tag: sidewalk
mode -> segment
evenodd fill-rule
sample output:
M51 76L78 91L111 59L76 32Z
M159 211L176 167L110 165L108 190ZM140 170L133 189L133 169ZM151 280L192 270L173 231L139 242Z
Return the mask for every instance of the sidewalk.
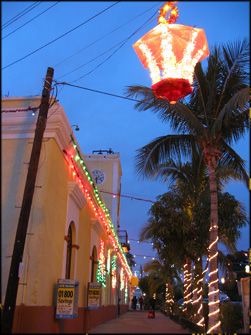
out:
M89 330L88 334L156 334L192 334L189 330L185 329L180 325L176 323L168 317L157 310L155 314L155 319L148 319L148 311L134 310L129 310L129 311L119 316L114 319L93 328Z

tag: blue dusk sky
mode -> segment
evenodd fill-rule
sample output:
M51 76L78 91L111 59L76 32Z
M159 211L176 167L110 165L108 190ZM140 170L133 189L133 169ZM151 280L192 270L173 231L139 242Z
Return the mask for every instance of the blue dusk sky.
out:
M143 85L151 87L151 81L148 70L144 68L132 46L136 41L157 25L158 11L165 2L151 1L120 1L116 2L96 1L43 1L39 2L23 1L1 1L2 35L2 83L1 92L2 96L20 96L41 95L43 82L48 67L54 68L54 78L58 83L62 82L87 88L91 90L68 86L59 85L57 98L64 109L71 125L77 124L80 129L75 135L83 154L91 154L93 150L111 150L120 154L122 170L121 191L121 206L120 229L127 230L131 246L131 253L136 255L135 260L137 264L136 269L155 256L149 243L138 243L139 232L148 219L148 212L152 204L146 200L154 201L158 195L165 193L169 186L159 181L150 181L137 179L134 167L136 151L157 137L171 133L169 125L160 121L152 112L140 112L135 109L135 102L124 99L127 85ZM235 41L249 36L250 22L250 1L180 1L177 5L179 12L177 23L204 29L207 38L209 49L215 45ZM249 191L244 185L231 181L225 189L245 205L249 216ZM246 167L249 171L249 130L246 135L233 147L247 163ZM241 230L242 236L237 245L239 251L249 249L249 226ZM220 245L221 251L227 251Z

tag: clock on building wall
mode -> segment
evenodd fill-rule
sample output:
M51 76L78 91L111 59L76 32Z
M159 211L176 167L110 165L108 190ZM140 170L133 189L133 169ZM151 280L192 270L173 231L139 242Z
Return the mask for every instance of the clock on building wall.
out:
M103 170L99 169L94 169L93 171L92 169L92 174L94 178L97 185L98 185L102 184L105 180L105 174Z

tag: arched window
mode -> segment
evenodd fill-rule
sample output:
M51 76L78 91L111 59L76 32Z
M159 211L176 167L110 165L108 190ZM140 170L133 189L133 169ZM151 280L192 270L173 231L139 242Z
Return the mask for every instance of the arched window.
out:
M65 279L70 279L71 268L72 254L72 225L71 223L68 229L67 240L67 249L66 260L66 264Z
M97 251L95 246L94 245L92 252L92 258L91 275L91 282L96 282L97 274L97 266L98 262L97 257Z
M65 273L65 279L74 279L75 273L75 269L76 249L77 248L76 241L76 231L75 226L73 221L72 221L69 226L67 236L66 238L67 242L66 262Z

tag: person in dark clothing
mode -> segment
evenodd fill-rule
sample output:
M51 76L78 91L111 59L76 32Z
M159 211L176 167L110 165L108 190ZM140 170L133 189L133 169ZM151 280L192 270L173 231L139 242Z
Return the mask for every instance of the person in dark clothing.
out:
M118 298L118 315L120 315L120 302L121 298Z
M132 307L135 311L136 309L137 299L135 295L132 300Z
M142 296L139 298L140 310L142 310L143 303L143 299Z
M156 302L154 298L152 297L154 296L152 296L149 301L150 306L155 313L155 306Z

